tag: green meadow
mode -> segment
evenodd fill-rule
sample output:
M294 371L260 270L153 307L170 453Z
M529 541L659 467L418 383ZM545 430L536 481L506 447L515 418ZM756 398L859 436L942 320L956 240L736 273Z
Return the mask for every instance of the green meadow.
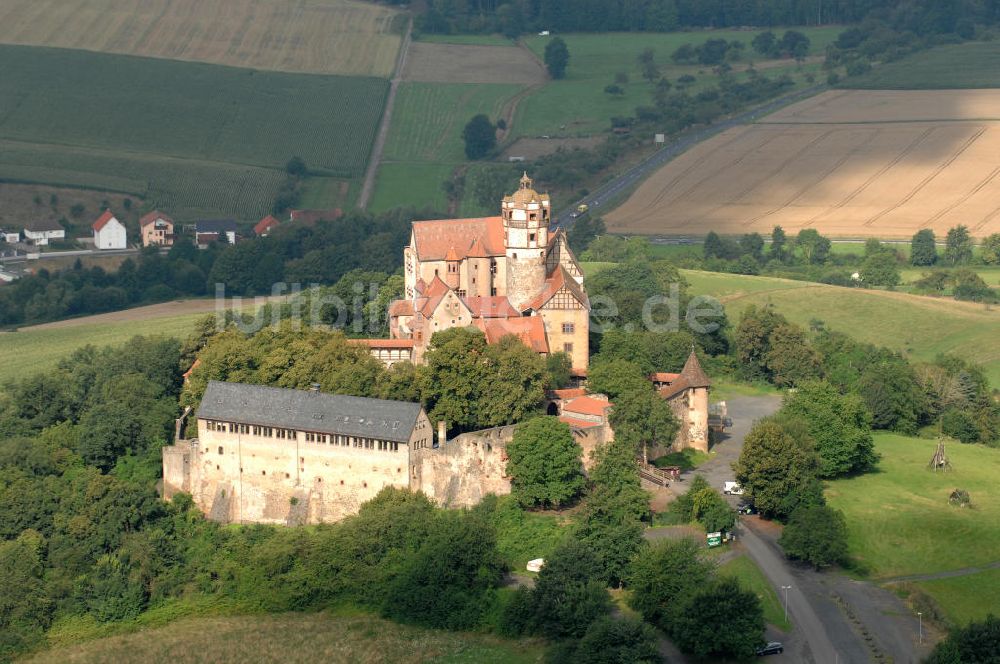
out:
M737 579L743 589L754 593L760 601L764 612L764 617L767 623L774 625L787 632L791 627L791 623L785 618L783 605L774 588L757 565L747 555L740 555L718 566L718 575L731 577Z
M879 65L866 75L845 80L841 87L868 89L942 89L993 88L1000 87L1000 41L982 41L941 46L916 53L898 61Z
M684 270L683 274L690 284L692 293L711 295L723 302L732 321L736 324L742 311L749 305L771 305L790 320L807 328L819 320L829 329L843 332L859 340L895 349L916 360L932 361L941 353L952 353L982 365L993 386L1000 386L1000 310L979 304L886 291L847 288L783 279Z
M1000 491L996 481L1000 474L1000 450L977 445L949 444L946 449L953 470L934 472L928 466L936 447L936 441L879 433L876 437L876 448L883 457L876 472L830 482L825 492L829 504L844 512L847 518L851 556L878 581L900 576L930 574L986 565L1000 561ZM950 622L962 622L983 617L1000 604L1000 570L989 570L974 574L932 580L908 582L933 598ZM947 499L955 487L968 491L972 500L972 508L954 507Z

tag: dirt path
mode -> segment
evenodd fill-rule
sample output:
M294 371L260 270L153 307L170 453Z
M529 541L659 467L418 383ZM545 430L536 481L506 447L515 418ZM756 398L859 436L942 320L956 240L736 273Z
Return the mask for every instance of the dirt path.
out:
M912 582L929 581L941 579L966 576L994 569L1000 569L1000 561L996 561L982 566L964 568L933 573L909 575L877 579L879 583L885 584L903 582Z
M392 114L399 84L401 82L411 41L413 22L412 17L408 23L406 32L400 50L390 87L382 119L370 157L357 205L362 210L366 209L372 195L378 168L381 160L390 127Z

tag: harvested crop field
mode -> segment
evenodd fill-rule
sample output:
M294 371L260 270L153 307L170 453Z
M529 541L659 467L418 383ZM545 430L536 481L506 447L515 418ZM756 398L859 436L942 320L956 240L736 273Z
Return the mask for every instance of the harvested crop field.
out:
M979 238L1000 231L1000 90L966 90L958 91L832 91L779 111L754 125L733 128L695 147L656 172L621 206L604 217L614 232L644 234L683 234L767 232L777 224L792 232L812 227L830 236L905 238L924 227L942 235L952 226L964 224Z
M203 62L277 71L377 76L391 75L401 42L401 24L396 11L371 3L348 0L5 0L0 5L0 43L47 46Z
M533 84L544 83L547 77L543 67L527 49L510 46L487 46L444 44L415 42L410 47L403 76L405 81L423 82Z

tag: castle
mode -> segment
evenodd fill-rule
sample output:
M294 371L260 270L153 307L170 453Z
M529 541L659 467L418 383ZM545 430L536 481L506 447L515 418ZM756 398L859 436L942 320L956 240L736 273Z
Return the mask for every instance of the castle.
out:
M390 304L389 317L391 339L365 342L375 356L387 363L404 360L420 363L435 331L472 326L481 329L491 344L510 333L541 355L562 351L568 355L576 374L586 373L589 356L589 300L583 284L583 274L562 230L550 231L551 208L549 195L534 191L531 179L525 173L516 192L502 199L500 217L421 221L413 222L410 243L404 250L405 297Z
M183 418L178 421L176 443L163 448L163 496L168 499L180 492L189 493L198 507L212 520L228 523L266 523L294 525L338 521L356 511L387 485L423 492L443 507L475 506L487 493L502 495L510 492L510 480L506 476L506 446L513 437L513 427L507 426L461 435L448 441L441 421L436 433L420 404L245 384L210 381L197 412L197 439L182 439Z

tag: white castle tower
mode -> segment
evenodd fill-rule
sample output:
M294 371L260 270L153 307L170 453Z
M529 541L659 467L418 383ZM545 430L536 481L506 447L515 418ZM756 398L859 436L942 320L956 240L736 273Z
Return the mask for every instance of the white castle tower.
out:
M532 187L532 180L525 174L521 177L519 190L502 200L502 215L505 239L507 269L506 274L507 298L514 307L521 310L542 290L546 277L544 260L548 239L550 216L550 200L548 194L539 194Z

